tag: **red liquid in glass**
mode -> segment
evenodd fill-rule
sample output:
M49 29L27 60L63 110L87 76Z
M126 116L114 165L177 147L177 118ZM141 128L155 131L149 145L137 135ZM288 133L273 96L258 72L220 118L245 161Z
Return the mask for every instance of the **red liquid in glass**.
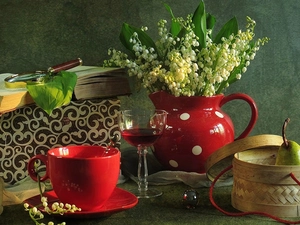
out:
M134 146L143 145L151 145L158 139L161 134L160 130L158 129L151 128L147 129L148 128L142 129L136 128L138 129L132 129L124 130L122 133L123 138L130 144Z

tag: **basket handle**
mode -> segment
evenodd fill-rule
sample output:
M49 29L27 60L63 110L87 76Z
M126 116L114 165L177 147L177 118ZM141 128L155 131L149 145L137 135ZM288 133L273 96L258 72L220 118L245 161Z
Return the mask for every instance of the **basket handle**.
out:
M296 221L291 221L283 219L280 218L267 213L255 211L251 212L242 212L238 213L230 212L224 210L220 207L217 204L214 200L213 195L213 190L215 185L219 178L225 174L227 172L232 169L233 166L231 165L229 166L223 170L216 176L211 185L209 191L209 198L212 205L218 210L224 214L228 216L236 217L241 216L254 215L258 215L270 218L281 223L288 224L300 224L300 220ZM299 185L300 185L300 181L295 177L293 173L290 173L291 178Z

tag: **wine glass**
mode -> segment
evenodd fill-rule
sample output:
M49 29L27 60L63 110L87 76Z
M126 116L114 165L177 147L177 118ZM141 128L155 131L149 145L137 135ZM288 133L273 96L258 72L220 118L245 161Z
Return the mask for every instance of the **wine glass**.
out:
M166 125L166 121L167 115L166 111L162 110L146 110L140 109L134 110L121 110L118 118L118 122L122 137L130 144L138 148L138 174L137 172L138 179L138 189L133 192L138 198L145 198L156 197L162 195L161 191L148 187L147 176L148 176L147 159L147 151L148 147L154 144L155 142L162 134Z

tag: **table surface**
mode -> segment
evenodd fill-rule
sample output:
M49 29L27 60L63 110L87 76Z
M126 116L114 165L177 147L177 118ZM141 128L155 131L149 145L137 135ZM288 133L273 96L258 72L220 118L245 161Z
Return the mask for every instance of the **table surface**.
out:
M241 224L279 224L279 223L268 218L254 215L241 217L233 217L227 216L220 212L210 203L208 194L209 192L209 188L200 188L196 189L199 194L200 203L195 209L186 209L182 202L182 196L185 190L190 189L187 185L181 183L162 186L156 186L163 191L163 195L157 198L145 199L140 199L137 205L130 209L110 215L106 217L96 218L73 219L62 217L54 217L50 215L46 215L44 221L45 225L50 220L56 223L65 221L69 225L99 225L138 224L142 225L153 224L178 224L182 225L187 224L216 224L220 225L224 224L228 225ZM22 224L29 225L34 223L29 217L28 212L24 211L23 205L13 205L11 206L5 206L2 215L0 215L0 224L3 225ZM237 211L230 204L231 186L226 187L218 187L214 189L214 199L219 206L228 211L235 212ZM125 190L129 190L136 187L136 184L132 181L128 181L117 186ZM295 220L298 218L290 218L290 220Z

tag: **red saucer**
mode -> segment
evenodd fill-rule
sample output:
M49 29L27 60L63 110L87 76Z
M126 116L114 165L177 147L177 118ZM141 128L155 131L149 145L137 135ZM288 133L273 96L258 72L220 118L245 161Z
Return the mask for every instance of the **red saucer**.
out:
M108 200L103 207L94 211L77 211L73 213L66 213L62 215L56 214L51 214L54 216L59 216L77 218L84 218L101 217L108 216L114 213L129 209L135 206L138 202L138 201L137 197L129 192L119 188L115 188L115 189L111 196ZM48 203L60 202L54 191L51 191L44 193L44 196L48 198ZM32 197L24 201L24 203L28 203L31 207L35 206L40 205L40 195L39 195ZM43 206L39 206L38 209L43 212L44 212Z

